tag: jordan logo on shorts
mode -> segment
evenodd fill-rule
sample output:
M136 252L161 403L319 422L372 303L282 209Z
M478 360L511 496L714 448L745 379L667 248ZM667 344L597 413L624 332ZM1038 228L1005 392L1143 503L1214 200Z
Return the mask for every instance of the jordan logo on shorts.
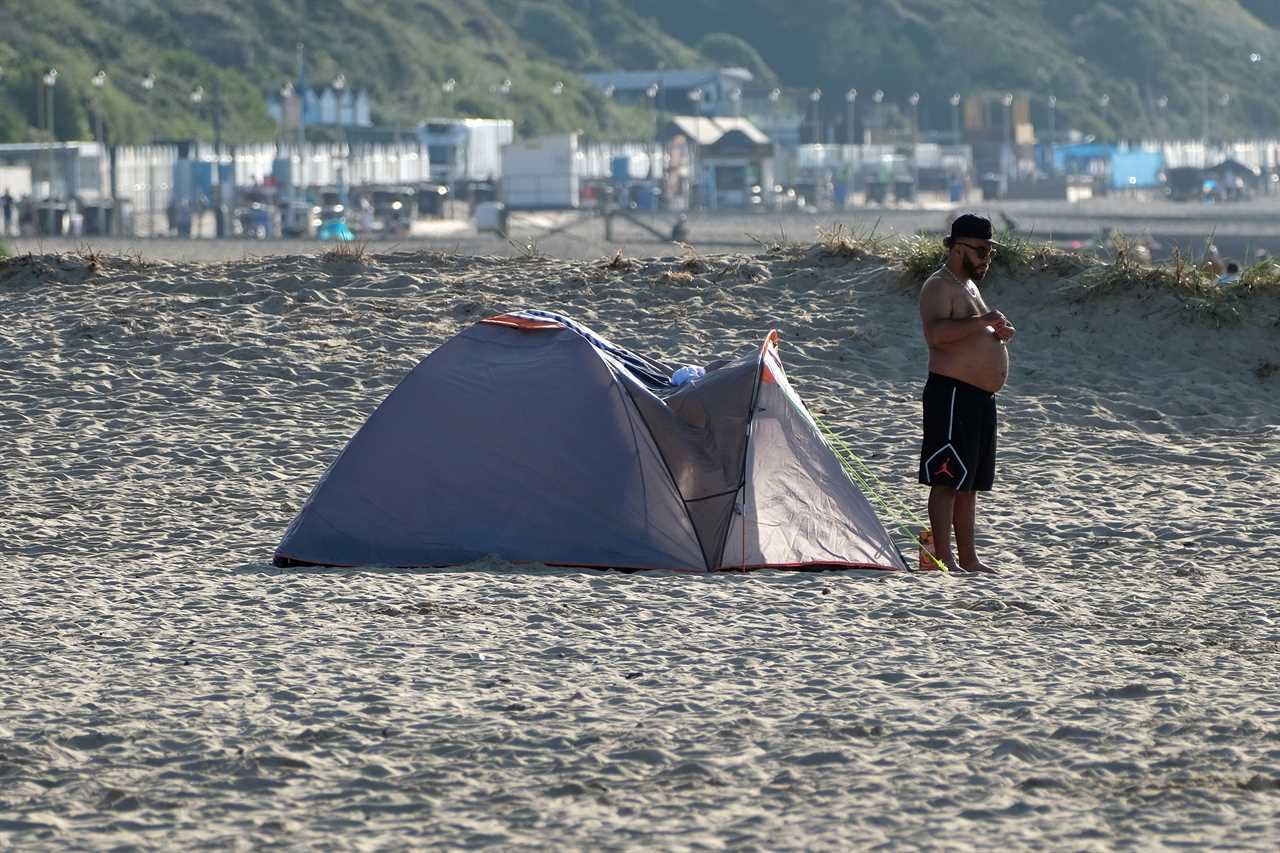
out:
M956 476L949 470L950 458L948 457L943 459L942 463L933 473L934 477L941 476L945 476L953 479Z

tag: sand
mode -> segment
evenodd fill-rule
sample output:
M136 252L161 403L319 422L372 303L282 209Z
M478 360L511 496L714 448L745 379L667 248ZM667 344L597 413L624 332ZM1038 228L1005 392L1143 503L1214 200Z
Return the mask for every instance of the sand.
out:
M914 472L923 360L912 289L878 261L789 248L750 256L594 261L468 257L426 252L374 255L362 264L288 255L207 265L39 254L0 263L0 491L0 846L47 848L459 848L839 850L882 846L1093 850L1184 846L1271 850L1280 842L1280 616L1280 297L1264 293L1217 304L1136 287L1083 299L1079 278L995 276L983 289L1019 328L1005 393L998 488L980 503L980 547L999 577L763 573L701 577L537 569L491 560L447 572L275 570L269 560L285 526L341 446L409 369L450 335L486 314L521 305L564 310L621 344L668 360L699 363L745 351L776 325L792 383L895 491L924 512Z

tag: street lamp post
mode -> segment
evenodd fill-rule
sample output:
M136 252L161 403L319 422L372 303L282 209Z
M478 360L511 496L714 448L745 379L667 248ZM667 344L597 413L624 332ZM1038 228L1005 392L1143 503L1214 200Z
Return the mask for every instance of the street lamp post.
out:
M296 134L296 143L298 154L298 175L291 175L292 191L292 203L290 209L291 222L297 236L306 236L310 228L310 210L304 210L306 170L306 108L309 87L302 85L305 81L305 42L298 42L296 46L297 58L297 77L299 85L295 93L297 99L298 119Z
M742 92L740 88L735 87L728 92L728 98L731 104L732 112L734 118L740 118Z
M202 205L196 203L198 198L189 199L194 222L193 236L202 237L202 229L200 220L202 219ZM202 85L198 85L190 94L189 98L198 118L200 115L205 93ZM213 165L211 180L211 190L217 199L218 190L217 185L217 172L219 153L215 144ZM219 215L215 213L215 219L220 219Z
M56 136L54 114L54 89L58 75L57 68L50 68L43 77L46 99L46 120L49 136L48 146L46 150L46 159L47 175L49 186L48 197L52 200L55 194L54 189L53 147ZM52 217L52 210L50 210L50 217Z
M105 194L103 190L103 161L106 150L103 129L101 95L101 91L106 82L107 76L104 70L100 70L90 79L94 90L94 103L95 139L99 147L99 154L97 170L97 182L99 193L97 212L97 232L99 236L105 236Z
M809 97L813 110L813 115L812 126L814 137L814 142L818 144L822 144L822 126L820 108L820 103L822 96L822 92L821 88L815 88L810 92Z
M650 124L653 131L652 142L650 148L649 169L648 178L654 179L656 153L659 131L657 124L657 118L656 99L659 92L659 85L655 82L646 87L645 94L649 102L650 112Z
M1105 130L1110 130L1109 119L1109 106L1111 98L1109 94L1105 93L1099 97L1099 106Z
M918 108L920 97L919 92L913 92L908 99L912 114L912 154L911 158L912 172L912 200L918 200L918 178L919 174L918 163L919 131Z
M151 125L147 155L147 169L148 177L147 181L148 195L148 237L155 237L155 203L154 180L154 159L155 155L154 144L154 125ZM144 91L144 104L146 113L150 119L152 115L150 102L156 79L154 73L149 73L141 79L141 85Z
M304 106L301 98L295 99L296 91L292 80L287 80L280 89L281 107L281 131L279 143L279 153L289 153L288 193L278 192L277 199L277 207L287 206L282 216L281 231L292 233L296 227L294 205L296 198L295 188L298 181L301 167L302 154L300 144L297 151L298 167L294 166L294 152L289 148L287 131L291 119L300 123L302 110ZM297 115L290 115L296 109Z
M695 139L690 147L691 156L690 171L690 208L698 207L700 201L699 172L700 139ZM695 121L700 122L702 113L701 104L704 92L699 86L688 92L688 98L693 103L695 112Z
M347 201L348 168L347 163L348 155L343 107L347 82L344 74L339 73L332 82L332 87L336 93L337 105L337 121L339 137L339 150L338 187L339 195L344 205Z
M498 85L497 90L503 102L503 107L502 111L504 116L509 119L513 117L508 115L509 107L509 97L513 86L512 81L508 78L504 78L502 82Z
M1004 126L1004 144L1007 158L1004 169L1006 184L1012 178L1015 166L1014 159L1012 132L1012 106L1014 98L1012 93L1007 93L1003 96L1002 103L1004 108L1003 112Z
M872 100L875 105L874 110L874 126L878 128L883 128L883 110L882 105L885 95L883 89L877 89L872 95Z
M455 78L450 77L441 84L443 110L446 114L452 112L452 108L450 102L450 97L454 92L457 86L457 82Z
M845 94L846 107L845 134L845 140L847 145L852 145L856 144L855 128L856 110L856 103L858 92L857 88L849 88Z
M1202 66L1201 71L1202 102L1201 106L1202 140L1202 145L1207 156L1208 143L1210 134L1210 121L1209 84L1208 71Z
M607 102L611 103L617 87L611 83L602 88L601 93ZM606 127L613 126L613 113L611 109L605 112Z
M1056 110L1057 100L1056 96L1051 94L1048 98L1049 152L1049 168L1051 173L1056 173L1056 158L1055 154L1056 146Z
M962 97L959 92L951 94L949 101L952 108L952 130L953 144L958 146L962 144L962 136L960 130L960 110L962 102Z

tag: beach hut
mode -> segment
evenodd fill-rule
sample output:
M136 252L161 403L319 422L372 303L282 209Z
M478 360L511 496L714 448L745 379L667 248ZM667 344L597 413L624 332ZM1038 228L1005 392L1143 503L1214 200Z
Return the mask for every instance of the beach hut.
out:
M1225 200L1241 200L1262 189L1265 183L1260 172L1250 166L1232 158L1228 158L1215 165L1204 170L1206 177L1215 182L1215 196Z
M691 381L675 382L701 369L676 370L618 347L567 317L537 310L490 317L457 334L419 364L374 412L321 479L283 537L274 557L277 565L448 566L490 556L560 566L705 572L759 568L905 570L902 554L788 382L778 355L778 336L771 332L759 349L733 361L712 364Z
M658 132L658 139L669 149L685 149L674 158L686 160L691 164L690 180L696 189L694 203L716 209L746 209L763 202L766 189L774 185L774 146L771 140L750 121L743 118L692 116L675 116Z

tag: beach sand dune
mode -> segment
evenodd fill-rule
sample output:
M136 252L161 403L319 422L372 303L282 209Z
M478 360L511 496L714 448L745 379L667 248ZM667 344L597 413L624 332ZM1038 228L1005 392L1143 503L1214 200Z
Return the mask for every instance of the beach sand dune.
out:
M623 345L669 361L700 364L749 350L774 326L795 388L890 487L923 515L924 490L913 481L923 365L913 286L875 258L833 258L817 248L780 248L757 255L580 261L463 257L438 253L276 257L209 265L81 255L31 255L0 262L0 492L0 845L158 848L266 846L848 849L895 842L915 847L1081 849L1191 845L1274 850L1280 809L1280 592L1280 297L1190 298L1143 286L1091 290L1081 274L994 275L985 294L1017 324L1011 383L1002 396L999 488L981 503L980 545L1004 573L993 578L764 573L699 577L538 569L489 560L455 571L274 570L269 558L285 527L342 445L409 369L451 335L485 315L520 306L562 310Z

